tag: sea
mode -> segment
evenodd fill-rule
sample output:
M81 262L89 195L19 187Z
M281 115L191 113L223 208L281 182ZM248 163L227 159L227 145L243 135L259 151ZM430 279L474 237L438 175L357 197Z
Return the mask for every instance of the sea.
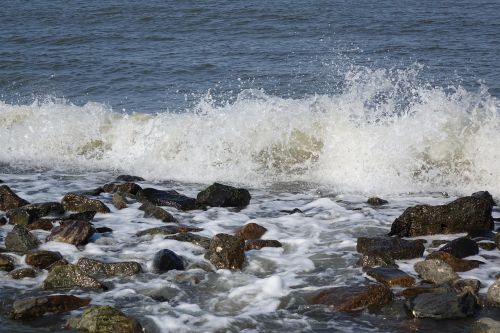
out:
M249 189L253 199L245 209L213 208L185 212L166 207L181 223L202 228L201 236L229 233L249 222L257 223L268 229L263 239L278 239L284 247L248 251L242 271L208 270L202 247L157 236L145 239L134 236L138 231L165 224L143 215L135 201L122 211L112 207L109 193L98 197L111 207L112 214L97 214L93 224L114 229L111 234L96 234L85 248L54 242L43 243L40 248L58 251L71 263L85 256L109 262L132 260L142 263L144 274L105 281L113 286L106 293L73 290L68 293L91 298L94 305L110 305L139 320L147 332L469 332L473 321L486 315L500 321L500 310L479 310L473 318L453 320L414 319L399 299L381 310L345 314L310 304L311 297L326 287L362 285L372 281L357 264L356 238L386 234L394 220L408 207L418 204L442 204L484 189L500 201L500 1L491 0L389 1L344 0L122 1L1 0L0 8L0 179L29 202L60 201L65 193L92 189L114 180L120 173L144 177L141 186L176 191L192 197L215 181ZM67 332L65 321L82 310L32 321L11 321L5 315L13 299L48 294L40 287L48 272L40 272L36 278L15 280L0 271L0 333ZM188 263L190 280L180 279L176 270L159 275L152 272L153 255L161 249L172 249ZM481 279L483 295L498 273L500 251L482 251L472 258L486 263L460 276ZM390 203L376 208L365 203L372 196L382 197ZM402 270L415 275L412 259L398 264ZM452 239L461 235L427 236L427 254L433 239ZM13 226L0 226L0 245ZM14 255L18 266L26 266L23 255ZM43 240L49 232L36 230L35 235ZM494 207L493 217L500 218L500 207ZM288 214L296 207L304 214Z

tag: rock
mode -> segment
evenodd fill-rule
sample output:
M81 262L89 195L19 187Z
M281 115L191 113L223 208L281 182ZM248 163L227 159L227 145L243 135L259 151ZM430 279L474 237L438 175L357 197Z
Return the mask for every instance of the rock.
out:
M338 287L330 288L320 292L319 294L312 298L311 303L326 305L333 310L346 312L359 311L366 308L381 307L388 304L392 301L393 295L390 288L382 284L369 284L371 285L360 287Z
M446 283L458 278L458 276L448 264L440 260L429 259L423 261L417 262L414 266L415 270L423 280L438 284Z
M85 299L70 295L53 295L51 296L44 296L40 297L15 300L13 304L12 311L8 314L9 318L17 320L22 319L33 319L38 318L47 313L62 313L72 311L89 304L91 299Z
M37 248L40 243L38 239L25 228L16 224L11 232L8 233L5 239L5 246L7 250L14 252L19 252L24 253L28 252L33 249Z
M484 264L480 261L474 260L467 260L459 259L449 253L440 251L436 251L428 255L425 259L434 259L439 260L446 263L452 267L453 271L458 272L463 272L478 268L480 264Z
M246 240L251 240L260 239L261 237L267 230L266 228L259 225L255 223L249 223L244 226L240 228L235 231L235 236L237 236L242 238Z
M85 258L80 258L76 264L80 269L84 273L89 276L96 278L101 277L124 276L129 276L137 274L143 272L140 264L136 262L129 261L129 262L105 263L93 259Z
M117 192L113 194L112 198L112 202L115 207L120 210L126 208L127 208L128 204L126 199L124 195L120 193Z
M395 261L390 255L383 253L377 253L379 254L374 254L364 255L357 261L357 265L364 267L362 268L373 267L378 267L376 266L385 267L398 268L398 266L395 262Z
M2 185L1 187L0 185L0 210L3 211L8 211L8 210L24 206L29 204L29 202L23 199L18 196L6 185Z
M35 217L36 216L31 216L30 213L22 208L16 208L9 210L7 213L7 217L9 218L9 222L10 224L26 226L34 221Z
M370 197L369 199L368 197L367 203L373 206L378 206L383 205L388 203L388 201L380 198L378 197Z
M1 216L0 219L0 226L7 224L7 219L3 216Z
M7 212L7 216L10 224L17 224L25 226L31 223L37 219L48 215L55 214L63 214L64 210L63 206L57 202L47 202L43 203L38 203L30 204L17 208L12 209Z
M141 210L145 212L143 217L152 217L160 220L164 222L177 222L176 220L170 213L163 209L152 204L148 203L144 203L138 208Z
M38 219L33 222L29 224L26 226L27 230L31 231L34 230L40 230L51 231L53 228L53 220L49 219Z
M245 251L254 250L259 250L265 247L282 247L282 243L276 240L265 240L259 239L257 240L247 240L245 243Z
M10 272L10 276L14 279L22 279L27 277L32 278L36 277L36 272L34 269L30 268L19 268Z
M176 226L166 225L168 226L157 227L144 230L137 232L137 237L139 237L147 235L158 235L156 234L165 235L173 235L178 233L197 232L204 230L200 228L199 228L182 225L174 225Z
M206 205L214 207L244 207L248 205L251 198L250 194L247 189L237 188L217 183L215 183L210 186L204 190L197 194L197 201L199 204Z
M475 279L459 279L452 282L452 286L455 290L456 292L461 293L466 291L470 291L476 294L479 292L481 286L481 282L479 280Z
M42 250L38 251L27 253L25 261L28 265L41 269L47 269L51 265L56 262L63 259L62 255L58 252Z
M189 242L196 245L206 249L208 249L210 246L211 239L210 238L194 234L187 232L189 233L181 233L169 236L166 236L165 239L169 239L184 242Z
M96 211L83 211L85 212L74 213L69 215L67 219L70 220L81 220L88 221L88 222L92 221L96 214Z
M393 259L397 260L402 259L410 259L422 257L425 248L422 242L417 240L413 241L398 238L384 237L360 237L357 241L357 246L356 248L358 252L367 255L388 256Z
M138 192L136 195L137 200L143 203L149 203L158 206L168 206L173 207L180 210L191 210L199 208L194 198L190 198L177 192L173 190L165 191L152 188L145 188Z
M74 193L69 193L64 196L62 200L62 204L65 210L80 212L94 211L100 213L109 213L110 211L108 207L102 202L98 200L94 199L90 199L82 195Z
M66 260L64 258L53 263L46 268L46 270L50 272L51 271L56 267L68 265L70 263Z
M489 202L489 203L492 207L495 206L496 206L496 204L491 194L487 191L479 191L472 194L470 195L473 197L482 199Z
M125 183L110 183L103 185L102 189L103 188L104 192L109 193L126 193L134 195L136 195L138 191L142 190L142 188L138 185L132 182L127 182Z
M0 254L0 271L11 271L14 269L14 265L15 261L14 258L8 255L2 254Z
M464 258L468 256L475 255L479 253L479 248L476 242L471 239L467 237L461 237L456 239L455 239L445 245L439 249L439 251L446 252L451 254L456 257L460 259Z
M208 251L205 255L205 258L209 260L214 266L220 269L242 269L245 259L244 248L245 250L245 243L242 238L221 233L214 236L211 241Z
M97 280L89 276L82 272L78 266L72 264L63 265L57 266L51 269L47 277L43 283L43 288L47 290L56 289L70 289L74 288L89 289L94 289L107 290L107 287L105 286Z
M497 248L495 243L493 242L478 242L477 244L479 248L480 248L486 251L492 251L496 249Z
M495 306L500 307L500 280L498 279L488 288L486 300L489 304Z
M141 177L129 175L120 175L115 179L118 181L132 182L141 181L145 181L145 179Z
M492 219L491 214L492 210L492 206L490 201L481 197L471 197L466 197L460 198L448 204L439 206L419 205L406 209L404 213L393 222L389 235L397 235L401 237L410 237L439 234L448 234L466 232L471 232L481 230L490 230L492 227Z
M489 230L481 230L479 231L469 232L467 236L469 238L477 242L482 241L490 241L494 242L495 240L495 234L493 231Z
M372 268L366 271L368 275L374 278L379 282L385 284L389 286L396 286L409 287L415 285L415 278L398 269L385 267L379 267L375 268Z
M500 321L493 320L492 318L484 317L474 322L472 327L473 329L472 333L500 333Z
M427 293L445 293L450 292L452 291L450 287L446 285L441 285L437 286L433 284L431 285L423 285L411 287L406 289L402 291L401 296L405 297L406 298L411 298L417 295Z
M416 318L433 318L437 319L464 318L473 315L477 304L476 297L470 293L465 293L462 295L458 295L454 293L424 293L411 298L406 301L405 305Z
M76 194L84 196L99 196L102 192L103 194L104 190L102 187L98 187L98 188L87 190L75 192L75 194Z
M431 243L431 247L435 248L438 247L443 246L441 245L446 244L450 242L447 240L433 240Z
M75 317L68 320L67 325L73 329L92 333L142 333L143 329L137 320L127 316L116 309L109 306L93 306L84 311L81 316Z
M114 231L110 228L106 227L97 227L99 228L95 228L97 234L98 233L111 233Z
M153 270L158 273L162 273L166 272L170 270L184 270L184 265L181 259L177 255L177 254L172 251L167 249L164 249L157 252L154 257L153 262Z
M47 238L47 241L55 241L72 244L76 246L86 244L91 236L94 234L95 230L89 222L81 220L69 220L61 223L59 227L54 228L50 234Z

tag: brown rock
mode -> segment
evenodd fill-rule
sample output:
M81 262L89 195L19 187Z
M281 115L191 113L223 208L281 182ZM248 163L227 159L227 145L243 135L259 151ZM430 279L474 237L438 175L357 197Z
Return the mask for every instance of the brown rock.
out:
M336 287L325 290L312 298L311 303L316 304L321 304L329 306L332 310L346 312L359 311L367 308L384 306L392 301L393 295L390 288L382 284L372 284L362 287Z
M144 217L153 217L160 220L164 222L177 222L176 220L170 213L163 209L152 204L148 203L144 203L138 208L143 211L144 211Z
M10 276L14 279L22 279L27 277L32 278L36 277L36 271L31 268L19 268L10 272Z
M67 243L72 244L76 246L86 244L91 236L94 234L95 230L89 222L81 220L69 220L61 223L59 227L54 228L51 233L47 238L47 241L55 241Z
M279 241L275 240L263 240L260 239L256 240L247 240L245 243L245 251L254 250L259 250L264 247L282 247L282 245Z
M110 211L108 207L102 202L98 200L94 199L90 199L82 195L74 193L69 193L64 196L62 200L62 204L65 210L79 212L94 211L100 213L109 213Z
M392 286L396 286L409 287L415 285L415 278L398 269L386 267L379 267L375 268L372 268L366 271L368 275L376 279L377 281L392 287Z
M58 252L42 250L28 253L25 260L26 264L41 269L47 269L51 265L58 261L63 259L62 255Z
M87 305L90 303L90 299L84 299L70 295L54 295L50 296L46 296L34 298L23 299L14 301L12 310L9 314L9 318L17 320L22 319L33 319L38 318L47 313L62 313L71 311Z
M479 266L483 262L475 260L465 260L454 257L452 254L445 252L440 251L436 251L428 255L425 259L436 259L444 262L448 264L456 272L463 272L471 270L479 267Z
M1 187L0 185L0 210L3 211L7 211L11 209L21 207L25 205L29 204L29 202L23 199L18 196L6 185L2 185Z
M260 238L267 230L266 228L259 225L255 223L249 223L244 226L240 228L235 231L235 236L241 237L245 240L251 240L260 239Z
M11 271L14 269L14 265L15 261L14 258L8 255L2 254L0 254L0 270L3 271Z
M220 269L242 269L245 259L244 248L245 250L245 243L242 238L225 234L217 234L211 240L209 249L205 256L214 266Z
M388 201L380 198L378 197L370 197L367 201L367 203L373 206L378 206L383 205L388 203Z
M401 296L405 297L406 298L410 298L420 294L427 293L445 293L450 291L450 288L445 286L427 285L422 285L420 286L416 286L408 288L402 291Z

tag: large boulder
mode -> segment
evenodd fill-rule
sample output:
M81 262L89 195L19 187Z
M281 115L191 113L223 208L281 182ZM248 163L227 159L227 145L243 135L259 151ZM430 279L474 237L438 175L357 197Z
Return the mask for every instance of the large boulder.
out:
M201 231L204 229L189 226L181 225L166 225L168 226L157 227L144 230L137 232L137 237L141 237L147 235L173 235L178 233L197 232Z
M160 220L164 222L177 222L177 221L170 213L165 210L150 203L143 203L138 209L144 211L144 217L152 217Z
M436 284L440 284L449 282L458 278L458 275L454 272L453 268L446 263L440 260L429 259L419 262L415 263L414 268L415 270L423 280L431 282Z
M456 272L463 272L471 270L479 267L479 266L483 262L475 260L466 260L460 259L447 252L440 251L436 251L428 255L425 259L434 259L442 261L448 264Z
M415 278L400 270L395 268L383 267L378 267L376 268L372 268L366 271L367 275L371 276L379 282L385 284L389 286L396 286L409 287L415 285Z
M261 237L267 230L266 228L258 224L254 223L249 223L238 229L235 231L235 235L240 237L246 240L251 240L260 239Z
M422 242L418 240L412 241L394 237L360 237L357 241L357 245L356 250L360 253L367 255L389 256L391 258L396 260L405 259L410 259L422 257L425 248Z
M359 311L368 308L381 307L388 304L392 301L393 295L389 287L382 284L371 284L367 286L353 287L336 287L327 289L322 291L311 299L311 304L320 304L328 306L331 310L346 312Z
M58 261L63 259L62 255L58 252L42 250L40 251L36 251L27 253L25 260L26 264L41 269L45 269L54 263Z
M78 266L71 264L67 264L65 265L57 266L51 269L47 277L43 283L43 288L47 290L58 289L71 289L75 288L86 289L92 289L107 290L107 287L94 278L89 276L82 272Z
M76 246L86 244L91 236L95 233L95 229L93 227L90 222L85 221L81 220L69 220L61 223L60 226L53 229L50 234L47 238L47 241L55 241L72 244Z
M215 183L200 192L197 196L197 202L202 205L206 205L214 207L244 207L248 205L250 201L251 197L249 191L245 189L241 188L236 188L231 186Z
M8 255L2 254L0 254L0 271L12 271L14 268L15 262L14 258Z
M196 203L196 199L192 198L186 196L181 194L174 190L165 191L152 188L146 188L137 192L136 195L137 200L143 203L149 203L158 206L168 206L173 207L180 210L192 210L198 208Z
M72 295L53 295L51 296L44 296L40 297L15 300L13 304L12 309L9 314L9 318L18 320L21 319L33 319L38 318L47 313L62 313L72 311L89 304L91 299L80 298Z
M8 233L5 239L5 246L7 250L14 252L18 252L25 253L30 251L33 249L37 248L40 243L38 239L25 228L19 225L16 225L11 232Z
M109 213L110 211L108 207L102 202L96 199L90 199L85 196L74 193L69 193L64 196L62 200L62 204L65 210L79 212L94 211L100 213Z
M0 185L0 210L3 211L8 211L8 210L24 206L29 204L29 202L23 199L18 196L6 185L2 185L1 187Z
M69 319L67 323L68 326L73 329L90 333L142 333L143 330L139 322L135 319L127 316L118 310L109 306L93 306L84 311L80 316Z
M181 259L177 255L176 253L168 249L164 249L157 252L154 257L153 262L153 270L158 273L166 272L172 270L184 270L184 265Z
M101 277L124 276L129 276L137 274L143 272L140 263L130 261L128 262L105 263L97 260L86 258L80 258L76 264L80 269L83 272L87 275L96 278Z
M410 237L439 234L447 234L467 232L472 232L482 230L489 230L493 227L491 214L493 205L490 200L480 196L470 196L457 199L449 204L436 206L424 205L419 205L406 209L402 215L393 222L389 235L396 235L402 237Z
M450 319L448 318L463 318L471 316L474 314L477 303L476 297L471 293L466 292L466 293L459 295L452 293L426 293L420 294L407 300L405 304L414 317L421 318Z
M220 269L242 269L245 259L245 242L242 238L222 233L214 236L210 242L210 246L205 256L214 266Z
M471 255L475 255L479 253L479 247L475 241L467 237L460 237L449 242L439 249L439 251L445 252L449 253L457 258L461 259Z

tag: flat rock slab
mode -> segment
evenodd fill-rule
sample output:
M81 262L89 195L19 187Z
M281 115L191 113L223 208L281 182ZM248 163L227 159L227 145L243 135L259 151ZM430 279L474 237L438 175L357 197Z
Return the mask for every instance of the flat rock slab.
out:
M72 311L89 304L91 299L85 299L70 295L54 295L52 296L48 296L15 300L11 311L9 314L9 318L17 320L22 319L33 319L38 318L47 313L62 313Z
M129 261L125 262L109 263L105 263L97 260L86 258L80 258L76 264L80 269L83 272L87 275L96 278L101 277L124 276L129 276L137 274L143 272L140 264L136 262Z
M168 206L173 207L180 210L191 210L199 208L195 199L191 198L181 194L174 190L165 191L152 188L146 188L137 192L136 197L138 201L145 203L145 202L150 203L154 205L161 206Z
M62 204L65 210L77 212L83 212L92 211L100 213L109 213L110 211L108 207L102 202L100 200L87 198L86 196L81 195L74 193L69 193L64 196L62 200Z
M424 293L411 298L406 301L405 305L413 315L415 318L432 318L439 319L462 318L468 317L474 314L477 303L476 297L470 293L466 293L462 295L458 295L454 293Z
M51 269L47 277L43 283L43 288L47 290L58 289L71 289L75 288L86 289L92 289L107 290L107 287L94 278L87 275L76 265L68 264L66 265L57 266Z
M415 278L400 270L395 268L381 267L373 268L366 271L368 275L376 279L378 282L383 283L389 286L396 286L409 287L415 285Z
M311 303L325 305L336 311L350 312L363 310L363 309L375 307L381 307L388 304L392 301L393 295L389 287L382 284L371 284L367 286L355 287L337 287L324 290L312 298Z
M203 229L184 225L171 225L173 226L168 225L168 226L157 227L144 230L137 232L137 236L139 237L147 235L172 235L180 233L194 232L198 232L203 231Z
M428 255L425 259L434 259L442 261L448 264L456 272L463 272L478 268L480 264L483 264L483 262L475 260L468 260L460 259L447 252L440 251L436 251Z
M248 205L251 199L249 191L245 189L241 188L236 188L231 186L225 185L219 183L215 183L200 192L197 196L197 200L198 204L211 206L214 207L244 207Z
M90 308L85 310L80 316L69 319L67 324L70 328L91 333L142 333L143 330L139 322L135 319L127 316L120 311L109 306L93 306Z
M393 259L397 260L402 259L410 259L422 257L425 248L422 242L418 240L412 241L394 237L361 237L357 239L357 245L356 250L360 253L367 255L377 255L388 256Z

